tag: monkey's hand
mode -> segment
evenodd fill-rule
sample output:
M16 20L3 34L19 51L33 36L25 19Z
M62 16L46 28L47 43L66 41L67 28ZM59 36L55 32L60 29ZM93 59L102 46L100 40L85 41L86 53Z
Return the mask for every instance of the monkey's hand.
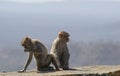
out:
M20 71L17 72L19 73L27 72L24 70L20 70Z

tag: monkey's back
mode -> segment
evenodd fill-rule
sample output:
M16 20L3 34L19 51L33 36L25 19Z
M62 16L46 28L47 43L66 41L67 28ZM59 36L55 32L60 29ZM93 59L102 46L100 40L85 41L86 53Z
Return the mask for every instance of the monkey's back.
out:
M40 54L46 56L47 56L48 52L47 47L40 41L36 39L32 39L33 46L35 50L35 54Z

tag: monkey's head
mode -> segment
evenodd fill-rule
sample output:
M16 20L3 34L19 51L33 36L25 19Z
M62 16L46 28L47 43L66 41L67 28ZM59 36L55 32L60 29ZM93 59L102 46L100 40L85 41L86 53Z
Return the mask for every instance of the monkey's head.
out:
M69 33L65 32L66 31L62 31L58 33L58 35L59 39L65 42L69 42L69 35L70 37Z
M30 37L26 37L22 39L24 40L21 41L21 45L24 47L24 51L27 52L33 51L33 47L32 40Z

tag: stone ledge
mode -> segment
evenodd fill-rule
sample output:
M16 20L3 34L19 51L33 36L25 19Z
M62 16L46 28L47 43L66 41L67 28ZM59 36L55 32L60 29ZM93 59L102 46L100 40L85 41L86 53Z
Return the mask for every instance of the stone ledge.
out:
M34 70L30 71L30 70L24 73L10 72L8 72L0 73L0 76L120 76L120 70L119 72L120 68L120 65L110 66L112 65L98 65L94 66L87 66L75 67L73 68L77 70L72 70L58 71L50 71L38 73Z

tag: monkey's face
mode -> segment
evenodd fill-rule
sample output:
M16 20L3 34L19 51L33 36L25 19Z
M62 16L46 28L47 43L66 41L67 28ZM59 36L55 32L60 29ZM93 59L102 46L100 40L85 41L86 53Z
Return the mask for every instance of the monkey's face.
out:
M62 31L58 33L58 37L63 41L65 42L69 42L69 34L67 32L63 31Z
M32 49L32 43L31 38L27 37L23 38L23 39L21 43L21 44L24 48L25 53L26 52L28 52L32 51L33 47Z

